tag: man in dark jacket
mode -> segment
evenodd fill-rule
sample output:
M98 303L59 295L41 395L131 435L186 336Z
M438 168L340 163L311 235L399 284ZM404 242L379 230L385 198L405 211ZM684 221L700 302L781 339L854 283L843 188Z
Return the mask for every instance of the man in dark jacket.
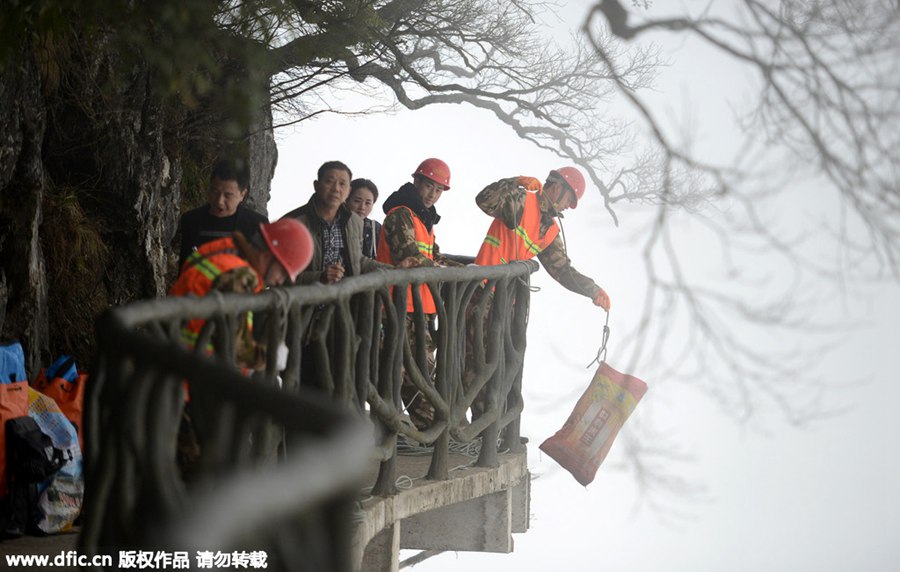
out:
M193 250L208 242L231 236L236 231L240 231L248 240L252 240L259 230L260 224L267 224L268 218L240 204L248 195L249 172L243 160L223 159L216 162L212 170L207 198L207 204L182 214L177 237L180 236L179 257L179 270Z
M306 284L318 282L326 284L335 283L347 276L357 275L375 270L389 268L393 266L379 263L362 255L362 220L344 205L350 191L351 171L347 165L339 161L328 161L319 168L314 185L314 193L306 204L286 214L285 218L293 218L305 224L311 231L315 247L312 261L306 270L297 277L297 284Z
M296 279L296 284L310 284L315 283L332 284L341 281L344 277L393 268L392 264L383 264L362 255L362 219L344 205L349 194L352 175L348 166L340 161L328 161L319 168L314 185L314 193L306 204L286 214L283 218L296 219L308 227L312 234L314 249L311 263ZM312 348L313 341L325 333L317 330L318 311L313 324L309 329L304 340L301 376L301 383L309 387L319 387L323 368L331 367L326 363L321 362L318 355ZM408 259L397 266L409 267L414 265L414 260Z

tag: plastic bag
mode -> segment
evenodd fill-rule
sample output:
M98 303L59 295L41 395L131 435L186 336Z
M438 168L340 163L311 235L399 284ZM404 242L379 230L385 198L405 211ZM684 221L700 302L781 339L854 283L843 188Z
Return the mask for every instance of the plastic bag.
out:
M24 352L20 343L16 341L3 344L0 344L0 383L12 383L27 380L25 368Z
M79 445L84 452L84 443L82 425L85 388L88 377L86 373L78 374L74 358L63 355L53 362L51 366L41 371L37 378L32 384L33 388L54 400L64 415L73 425L78 433Z
M45 534L62 532L70 528L81 511L84 493L83 462L77 433L73 425L63 414L54 400L29 387L28 392L28 415L35 420L39 428L51 438L54 447L62 450L67 461L50 480L39 488L37 528Z
M603 361L597 370L590 384L581 397L561 429L538 447L571 473L580 484L587 486L594 479L596 472L608 453L618 432L646 391L648 386L638 378L618 372Z

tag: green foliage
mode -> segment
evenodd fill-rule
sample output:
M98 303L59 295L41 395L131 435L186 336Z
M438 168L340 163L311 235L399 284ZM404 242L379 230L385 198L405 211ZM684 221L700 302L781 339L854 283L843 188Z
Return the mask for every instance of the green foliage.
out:
M5 0L0 8L0 70L7 66L15 64L15 55L23 44L36 42L41 37L66 29L68 2L57 0Z
M252 113L266 105L268 94L268 66L263 64L264 45L247 32L265 39L274 32L252 23L258 19L243 14L248 10L259 10L262 5L280 6L281 2L260 2L240 3L239 26L223 3L212 1L166 1L82 0L75 5L68 0L7 0L0 9L0 70L5 65L14 65L23 47L34 53L41 64L44 77L53 85L59 73L55 56L65 43L82 53L111 56L115 74L105 80L116 82L128 78L136 69L148 69L154 91L190 110L206 110L215 99L218 113L215 121L222 121L226 136L241 137L252 122ZM279 10L269 10L267 14L276 14Z
M194 208L202 204L206 201L206 194L209 187L209 182L210 172L212 164L207 161L198 159L191 157L184 157L182 167L181 192L181 212Z
M49 328L55 352L73 354L83 361L90 357L93 345L93 321L98 314L109 305L102 285L108 267L109 249L103 240L96 221L86 215L78 198L90 190L67 187L55 187L51 184L44 195L43 210L43 220L40 230L41 245L46 265L47 283L56 287L48 288Z

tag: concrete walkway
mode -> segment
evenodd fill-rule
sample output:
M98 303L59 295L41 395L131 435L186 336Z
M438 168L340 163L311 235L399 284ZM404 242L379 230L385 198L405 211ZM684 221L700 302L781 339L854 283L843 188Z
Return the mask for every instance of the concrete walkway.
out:
M353 540L354 560L360 566L365 555L370 570L396 570L399 547L412 548L410 542L426 542L419 548L432 548L507 552L512 550L510 532L524 532L528 527L528 475L526 454L501 454L498 468L480 468L469 466L475 459L457 454L450 455L450 481L429 481L424 479L430 463L430 457L398 455L397 474L405 476L408 484L397 495L385 498L369 497L361 502L362 517ZM76 550L78 529L68 533L43 537L25 536L15 539L0 541L0 570L37 570L41 567L10 567L6 555L46 555L52 558L60 556ZM400 523L424 514L435 514L439 525L436 530L428 520L418 521L401 534ZM475 546L467 546L473 539L455 538L452 531L466 530L479 532ZM52 570L59 572L78 572L78 566L53 566ZM411 529L423 535L416 539L407 537ZM373 484L377 473L377 464L373 464L371 478ZM493 498L490 504L466 502ZM497 494L512 495L500 499Z
M10 566L6 559L6 555L48 555L51 559L67 552L75 551L78 531L75 529L70 532L49 536L31 536L27 535L14 539L8 539L0 541L0 570L39 570L40 568L35 566L29 567L16 567ZM78 572L78 566L53 566L53 571L66 572Z

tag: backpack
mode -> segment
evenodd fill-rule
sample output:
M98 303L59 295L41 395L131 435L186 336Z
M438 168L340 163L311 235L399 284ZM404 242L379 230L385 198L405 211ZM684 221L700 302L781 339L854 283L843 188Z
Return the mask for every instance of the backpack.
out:
M54 446L50 436L42 431L35 420L29 416L25 416L7 421L7 450L10 462L9 467L12 478L31 483L39 483L47 480L69 461L61 450Z
M37 516L38 484L47 481L69 461L63 451L53 445L51 438L39 428L34 419L28 416L24 416L8 420L6 424L6 442L9 494L0 513L0 523L4 536L13 538L35 529Z

